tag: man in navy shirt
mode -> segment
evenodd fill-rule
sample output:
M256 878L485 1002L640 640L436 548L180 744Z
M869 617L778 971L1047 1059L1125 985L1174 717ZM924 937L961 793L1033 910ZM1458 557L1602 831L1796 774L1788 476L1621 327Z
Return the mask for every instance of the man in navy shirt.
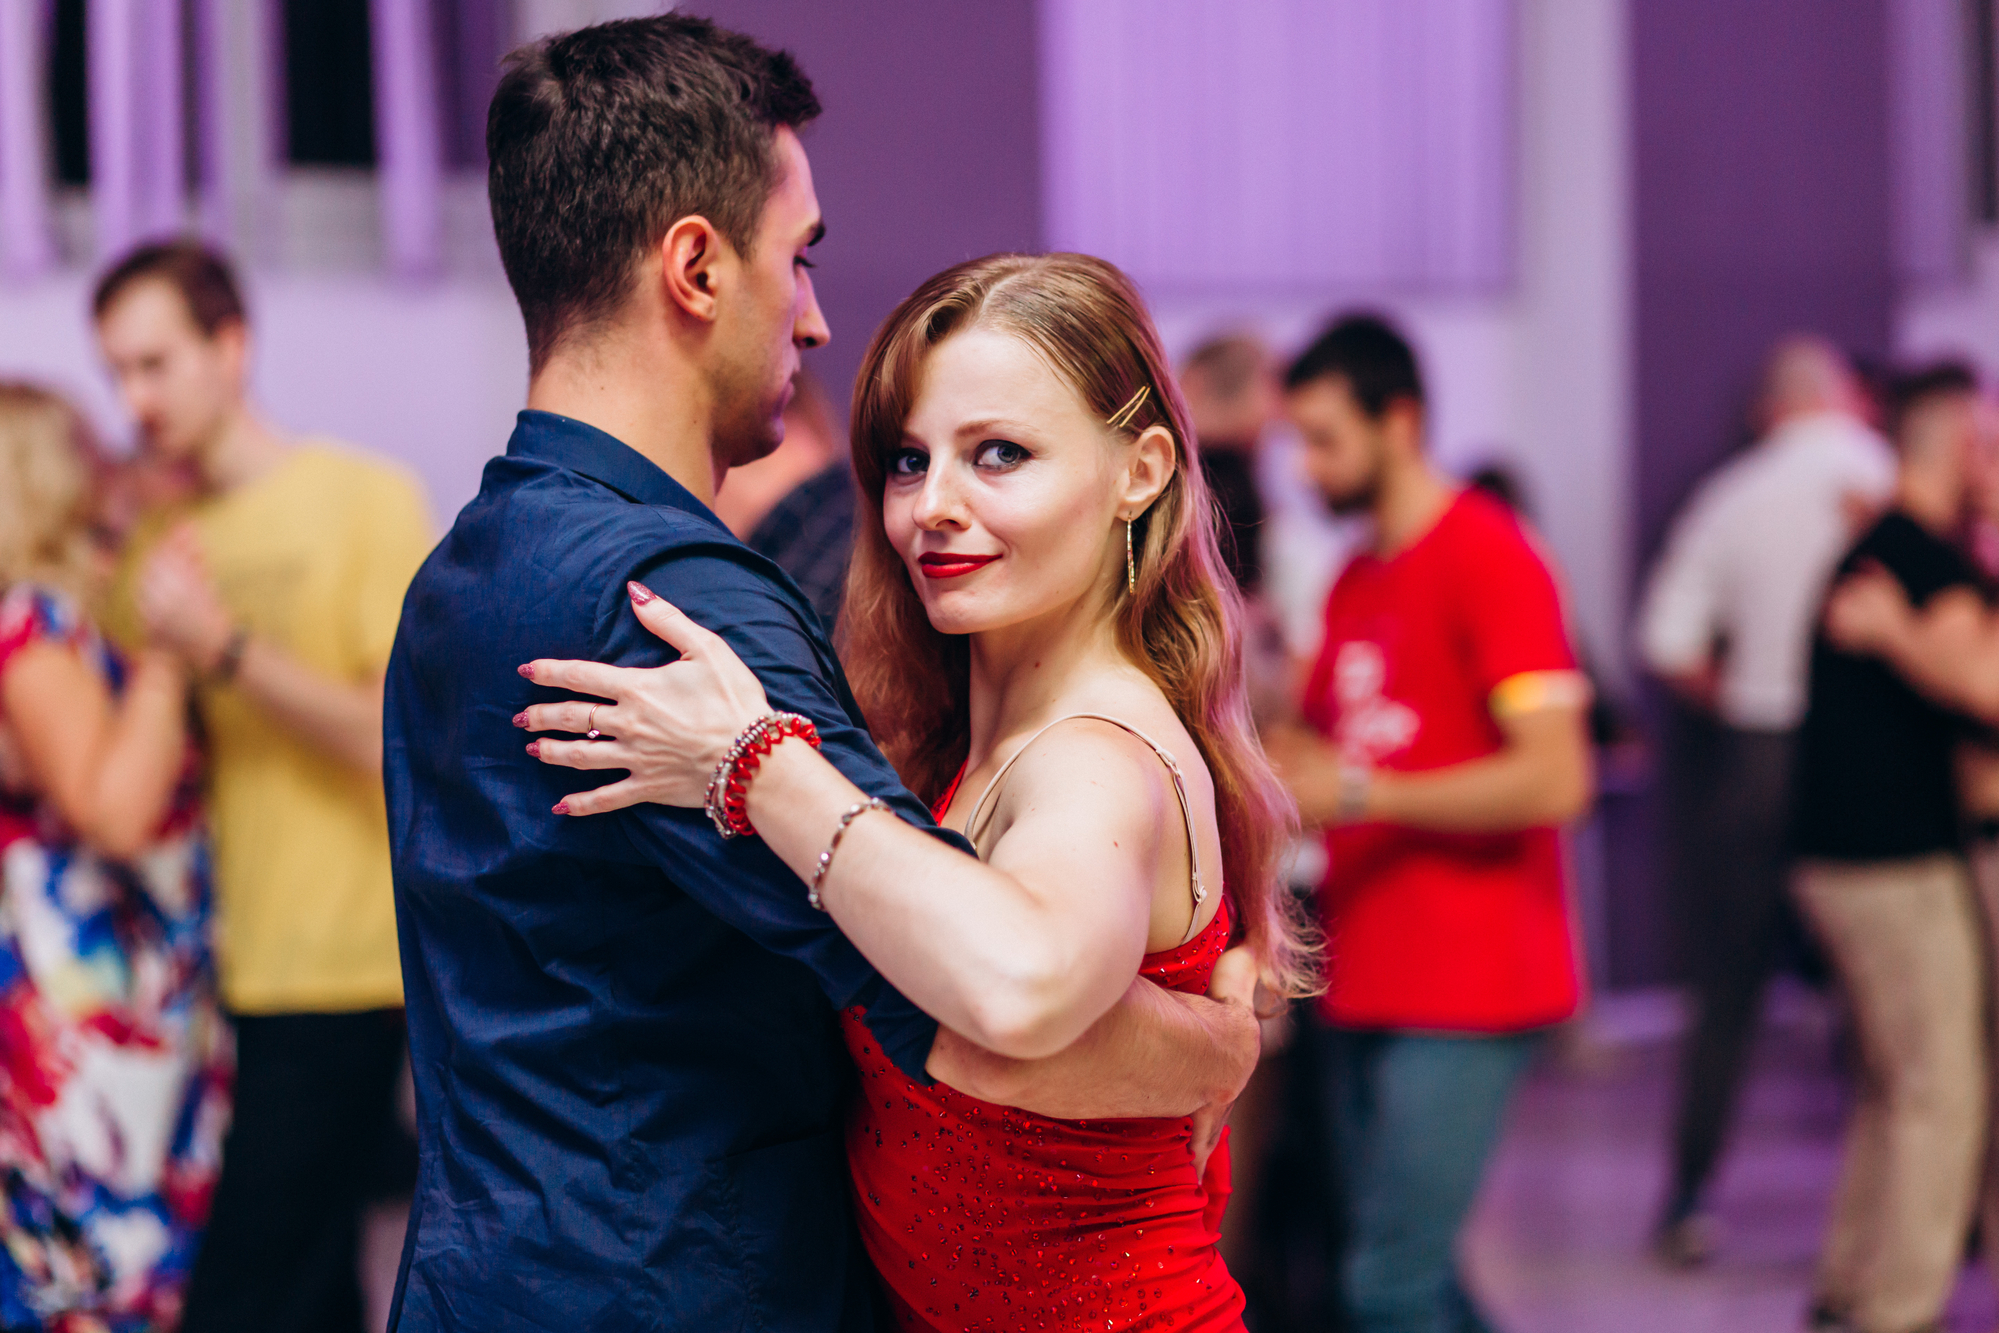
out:
M576 775L529 760L514 715L551 695L516 675L517 664L549 656L657 666L668 650L630 614L625 584L638 579L720 634L761 677L773 707L810 716L840 770L912 823L935 827L870 742L818 616L778 568L738 543L706 507L720 474L773 449L799 351L827 340L804 255L823 230L797 128L819 111L793 60L699 20L671 15L586 28L528 50L509 67L489 115L490 194L498 243L526 322L532 382L513 440L411 586L388 675L384 761L421 1146L420 1174L391 1327L406 1330L871 1329L880 1311L850 1211L840 1121L853 1081L834 1015L856 1004L891 1060L922 1079L938 1027L882 979L759 839L722 840L701 812L648 805L584 820L549 813ZM1098 1053L1077 1086L1103 1088L1126 1050L1135 1084L1168 1047L1184 1058L1166 1068L1248 1070L1204 1029L1130 1002L1115 1012L1147 1039Z

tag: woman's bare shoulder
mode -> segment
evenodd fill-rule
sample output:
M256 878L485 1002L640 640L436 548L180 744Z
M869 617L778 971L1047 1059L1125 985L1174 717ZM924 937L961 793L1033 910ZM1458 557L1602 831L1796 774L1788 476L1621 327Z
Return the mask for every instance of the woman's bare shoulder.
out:
M1152 819L1159 813L1161 801L1173 802L1172 773L1177 768L1197 805L1203 797L1211 798L1212 784L1198 747L1165 698L1150 682L1111 681L1073 695L1050 711L1056 719L1026 745L998 795L1012 813L1021 810L1021 801L1051 795L1089 799L1097 808L1122 807L1133 817ZM1173 765L1161 763L1161 752Z

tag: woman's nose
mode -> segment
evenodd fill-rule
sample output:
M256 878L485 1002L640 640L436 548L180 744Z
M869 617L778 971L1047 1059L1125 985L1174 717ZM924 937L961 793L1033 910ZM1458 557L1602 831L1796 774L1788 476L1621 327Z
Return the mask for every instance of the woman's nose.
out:
M949 477L949 467L933 466L925 475L924 483L917 496L914 517L918 525L926 530L935 530L952 525L963 526L961 497Z

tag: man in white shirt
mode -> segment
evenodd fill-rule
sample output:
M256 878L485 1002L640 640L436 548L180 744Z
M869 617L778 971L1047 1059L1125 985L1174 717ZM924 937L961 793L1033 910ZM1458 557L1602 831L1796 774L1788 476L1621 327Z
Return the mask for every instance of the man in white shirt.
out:
M1867 401L1845 357L1822 339L1794 336L1773 349L1758 406L1764 435L1704 481L1676 520L1646 592L1638 629L1645 664L1689 703L1718 723L1713 768L1673 833L1684 854L1682 896L1691 915L1696 1013L1683 1056L1673 1178L1658 1237L1661 1256L1682 1265L1701 1262L1712 1248L1700 1201L1723 1145L1764 990L1784 929L1787 826L1795 734L1805 712L1809 647L1816 613L1839 556L1891 491L1895 475L1893 451L1866 422Z

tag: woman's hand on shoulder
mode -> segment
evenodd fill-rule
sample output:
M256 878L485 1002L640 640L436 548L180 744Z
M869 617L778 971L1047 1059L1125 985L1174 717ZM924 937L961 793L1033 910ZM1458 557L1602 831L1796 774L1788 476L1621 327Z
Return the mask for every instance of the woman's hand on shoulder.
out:
M558 812L575 816L602 813L646 802L683 807L701 807L709 779L731 745L749 724L771 710L761 683L724 640L639 584L628 585L635 612L647 629L679 652L678 660L655 668L624 668L591 661L539 659L521 666L521 674L535 683L595 698L531 706L513 719L525 731L585 735L593 729L601 733L598 739L541 739L528 743L528 753L543 763L582 770L628 770L627 778L563 798Z

